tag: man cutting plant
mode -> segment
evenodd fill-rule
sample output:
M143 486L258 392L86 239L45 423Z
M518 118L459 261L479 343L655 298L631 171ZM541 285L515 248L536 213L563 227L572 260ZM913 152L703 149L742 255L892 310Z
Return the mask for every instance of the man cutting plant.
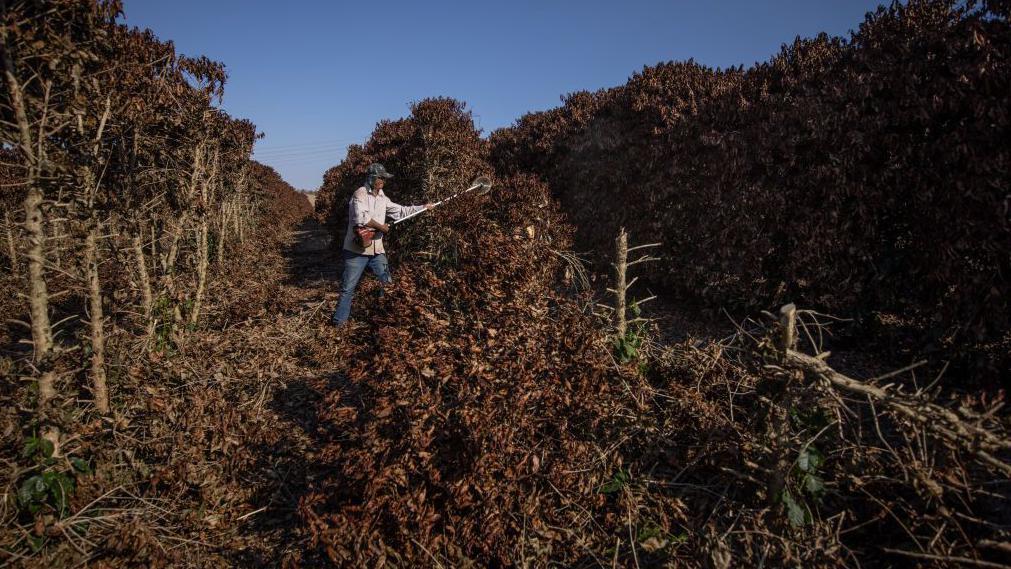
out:
M344 265L341 296L331 321L337 326L343 325L349 318L354 291L365 269L369 268L382 284L391 282L382 236L390 232L390 227L386 222L387 215L396 220L433 207L431 203L418 206L402 206L392 202L383 191L385 180L393 177L381 163L368 166L366 183L357 189L349 201L348 222L343 248Z

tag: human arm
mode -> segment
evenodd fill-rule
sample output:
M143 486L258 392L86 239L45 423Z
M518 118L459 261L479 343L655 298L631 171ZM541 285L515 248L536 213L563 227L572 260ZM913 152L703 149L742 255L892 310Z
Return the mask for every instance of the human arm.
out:
M389 231L389 226L374 219L374 213L371 208L366 190L360 187L353 195L350 203L349 216L354 222L355 226L366 226L385 233Z
M354 192L349 203L349 217L353 222L355 226L367 225L372 218L372 214L366 192L364 188L360 188Z
M389 233L390 229L389 224L380 223L374 219L370 218L367 223L362 224L377 230L383 233Z
M430 209L435 206L429 202L423 205L403 206L389 201L386 208L386 213L395 220L399 220L424 210Z

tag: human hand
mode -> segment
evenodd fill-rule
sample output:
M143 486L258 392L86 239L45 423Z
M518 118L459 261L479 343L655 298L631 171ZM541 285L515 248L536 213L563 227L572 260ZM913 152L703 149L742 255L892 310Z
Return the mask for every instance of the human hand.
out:
M424 209L428 210L433 208L436 206L432 203L427 203L425 204L424 205Z

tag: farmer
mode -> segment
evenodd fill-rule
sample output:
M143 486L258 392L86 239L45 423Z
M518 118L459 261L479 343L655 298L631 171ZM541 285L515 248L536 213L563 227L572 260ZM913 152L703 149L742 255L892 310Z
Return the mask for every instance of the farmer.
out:
M368 167L366 183L356 190L349 202L348 223L343 248L344 267L340 300L332 319L336 326L341 327L349 318L354 290L367 266L383 285L391 281L382 236L389 233L390 227L386 222L387 214L396 220L425 209L430 209L432 204L417 206L402 206L392 202L383 191L385 180L393 177L382 164L375 163Z

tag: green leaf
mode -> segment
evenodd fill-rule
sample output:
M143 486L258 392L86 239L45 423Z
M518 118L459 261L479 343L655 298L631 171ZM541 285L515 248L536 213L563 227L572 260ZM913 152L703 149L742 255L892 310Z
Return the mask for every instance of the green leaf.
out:
M790 413L791 417L799 428L815 431L819 431L829 424L830 420L824 409L817 407L812 408L807 408L803 409L791 408Z
M27 537L27 541L33 553L39 553L42 549L44 545L46 540L46 536L37 536L29 534Z
M823 464L824 459L820 452L817 448L809 445L808 447L804 448L798 456L797 465L802 472L809 473L814 473Z
M807 520L807 515L805 510L801 504L796 501L788 489L784 489L782 496L782 500L786 507L788 519L793 526L798 528L804 526Z
M641 334L641 326L639 330L640 333L630 332L629 342L633 347L637 348L641 347L643 341L643 337Z
M622 469L615 473L612 479L600 487L599 492L603 494L609 494L617 492L623 489L629 479L628 473Z
M48 439L40 438L38 443L43 453L46 458L51 458L55 452L55 448L52 442Z
M662 537L663 531L656 523L649 521L639 529L637 541L642 542L655 537Z
M91 467L87 461L77 457L71 457L70 461L75 470L84 474L89 475L92 473Z
M803 481L803 487L808 493L816 497L821 495L825 489L824 482L818 476L811 474L805 474Z
M68 496L73 492L74 486L73 482L64 472L57 472L49 471L43 475L49 494L53 499L53 505L61 517L65 514L68 506Z
M39 447L38 438L34 437L30 437L26 439L26 441L21 454L22 458L28 458L34 455L34 454Z
M35 475L24 481L18 490L18 501L22 506L26 506L37 500L37 499L45 494L46 486L41 476Z

